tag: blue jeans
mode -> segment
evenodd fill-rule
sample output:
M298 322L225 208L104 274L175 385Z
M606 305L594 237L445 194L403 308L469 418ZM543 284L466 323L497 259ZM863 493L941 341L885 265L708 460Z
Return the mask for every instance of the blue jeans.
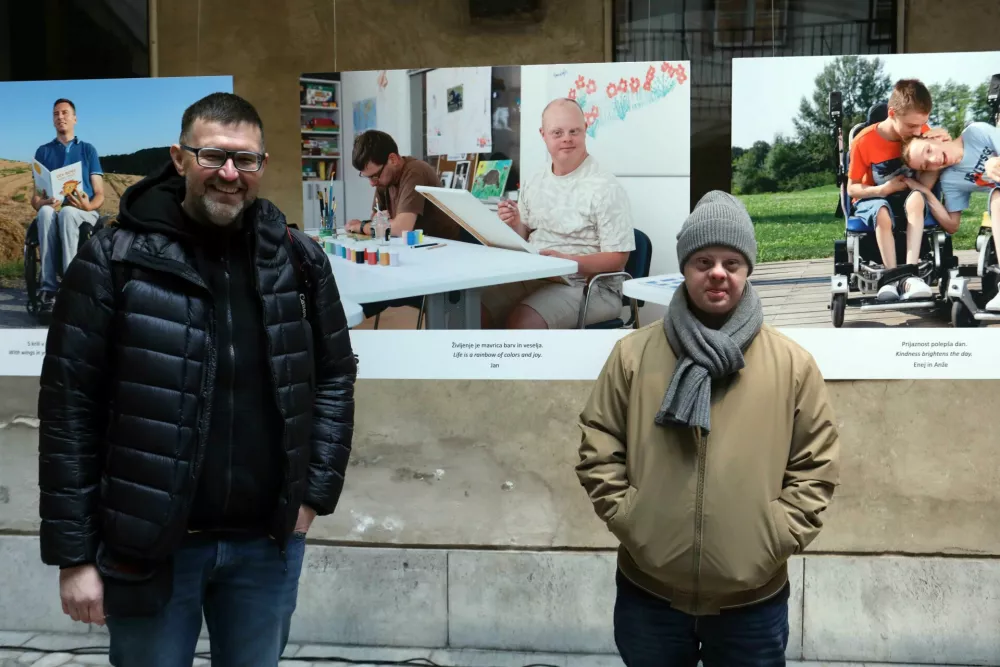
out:
M714 616L693 616L674 609L667 602L648 593L628 581L619 571L617 575L618 590L614 613L615 639L620 655L627 667L695 667L700 659L705 667L784 667L788 637L788 609L789 585L771 599L746 607L728 610Z
M85 211L69 206L64 207L58 212L50 206L42 206L38 211L37 218L41 268L39 291L46 291L55 294L58 288L58 271L65 271L77 253L80 226L85 222L95 225L100 216L98 211Z
M149 617L107 617L107 624L110 634L110 663L116 667L191 667L204 616L210 636L212 666L217 667L276 666L288 640L290 621L296 605L298 585L305 546L304 536L292 535L286 548L287 568L275 541L263 538L243 541L207 540L193 541L182 546L175 555L173 590L169 603L157 615Z

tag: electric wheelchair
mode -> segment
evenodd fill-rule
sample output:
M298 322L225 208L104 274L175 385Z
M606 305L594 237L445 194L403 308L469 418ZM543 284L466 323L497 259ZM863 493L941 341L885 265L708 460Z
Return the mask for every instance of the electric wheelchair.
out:
M40 271L41 265L38 221L37 216L30 224L26 232L23 250L24 275L27 295L26 309L30 315L37 316L41 314L40 283ZM113 216L105 215L100 217L93 225L85 222L80 226L77 252L99 229L112 224ZM58 279L62 279L62 262L58 261Z
M874 228L854 214L855 208L847 189L851 142L865 128L888 118L888 103L877 103L870 108L865 119L850 129L846 142L843 135L842 100L840 91L832 91L829 98L829 114L833 127L836 152L837 185L839 190L839 208L843 214L845 226L844 238L836 240L834 246L834 271L831 277L831 300L829 306L834 327L842 327L847 306L856 307L863 311L946 311L952 304L947 290L951 280L961 275L974 275L975 267L961 267L953 252L951 236L934 221L925 221L917 265L904 264L906 253L906 226L905 201L908 191L886 197L895 222L893 232L898 267L889 271L885 268L877 242ZM936 291L930 297L879 303L876 296L881 286L916 276ZM940 191L936 184L934 194L940 198Z
M958 277L950 282L948 292L949 297L952 301L951 319L954 327L978 327L986 321L1000 321L1000 313L984 311L985 304L995 297L1000 289L1000 268L992 232L992 225L988 209L983 216L976 239L977 262L975 274L980 280L980 289L970 288L970 278L965 276ZM989 85L987 99L991 113L988 121L995 126L1000 122L1000 74L994 74Z

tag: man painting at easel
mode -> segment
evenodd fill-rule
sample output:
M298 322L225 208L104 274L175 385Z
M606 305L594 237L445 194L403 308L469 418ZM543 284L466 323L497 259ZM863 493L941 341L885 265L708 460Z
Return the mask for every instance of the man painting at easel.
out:
M352 164L376 189L372 207L373 216L378 211L386 211L390 219L392 236L400 236L415 229L423 229L424 235L458 241L461 228L437 207L431 204L416 190L416 186L440 187L440 180L436 169L424 161L411 157L400 156L396 142L389 134L376 130L369 130L356 137L352 157ZM349 220L346 226L348 232L366 234L372 234L372 221Z

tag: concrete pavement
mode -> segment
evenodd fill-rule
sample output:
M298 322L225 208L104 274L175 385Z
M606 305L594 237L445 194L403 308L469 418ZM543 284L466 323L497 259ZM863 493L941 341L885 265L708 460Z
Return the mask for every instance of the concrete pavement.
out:
M616 655L591 655L556 653L535 653L463 649L387 648L317 644L299 645L289 643L279 667L305 667L344 664L365 666L384 665L421 665L447 667L596 667L622 667L623 663ZM69 634L0 631L0 667L78 667L109 665L107 654L108 637L105 633ZM900 667L918 667L897 663L791 662L786 667L885 667L890 664ZM209 641L203 638L198 645L195 666L208 666Z

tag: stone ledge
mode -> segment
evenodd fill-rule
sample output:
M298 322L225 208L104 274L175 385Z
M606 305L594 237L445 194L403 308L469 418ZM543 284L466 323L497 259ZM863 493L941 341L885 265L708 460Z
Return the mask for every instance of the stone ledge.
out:
M293 644L352 645L360 651L375 646L426 650L492 650L534 653L613 655L614 555L607 553L410 549L309 545L291 635ZM958 664L1000 664L1000 564L1000 560L934 557L808 555L791 559L791 583L789 660ZM59 609L56 571L38 560L38 537L0 535L0 591L18 604L0 606L0 626L9 640L24 644L34 632L76 633L89 644L106 631L73 623Z

